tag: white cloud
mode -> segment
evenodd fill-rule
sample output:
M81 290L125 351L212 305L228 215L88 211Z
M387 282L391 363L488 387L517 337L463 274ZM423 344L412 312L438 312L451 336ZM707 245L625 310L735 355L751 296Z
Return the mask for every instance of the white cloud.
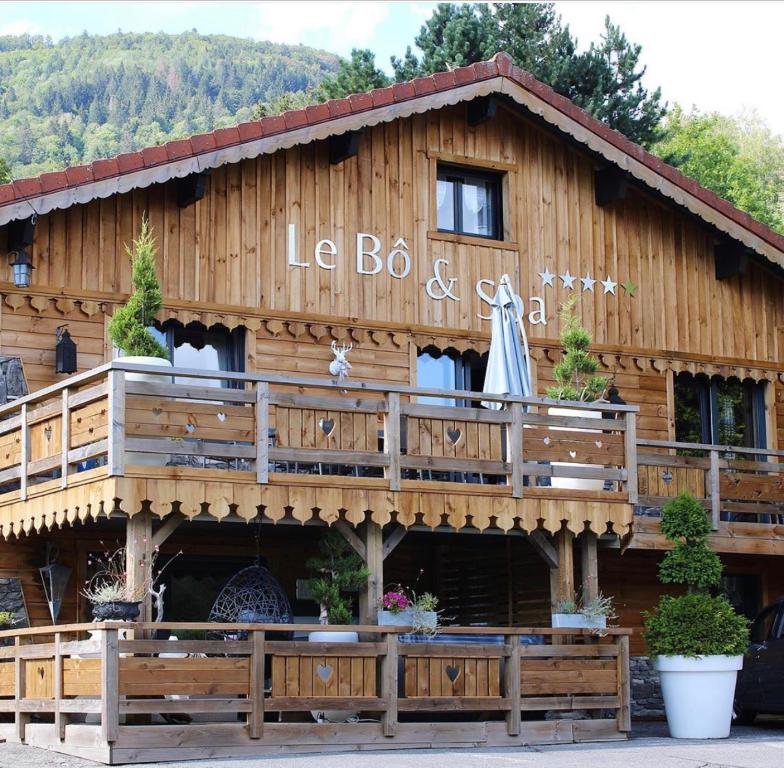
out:
M257 4L259 25L253 37L284 43L316 45L344 55L348 54L353 47L369 47L369 42L388 15L389 9L386 4L371 2L263 2Z
M40 29L36 24L29 20L25 19L21 19L1 25L0 26L0 36L10 35L35 34L40 34Z

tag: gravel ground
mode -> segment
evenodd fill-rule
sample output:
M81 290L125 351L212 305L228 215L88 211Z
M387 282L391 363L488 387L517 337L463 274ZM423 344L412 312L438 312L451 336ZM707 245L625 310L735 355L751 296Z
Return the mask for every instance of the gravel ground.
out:
M169 768L442 768L448 765L458 768L612 768L780 768L784 765L784 720L770 719L752 727L736 727L729 739L709 742L671 740L666 735L666 727L662 723L636 724L632 739L626 742L513 749L451 750L421 750L402 752L371 752L287 757L225 759L147 764L151 768L158 766ZM95 768L95 763L35 748L3 743L0 747L0 768Z

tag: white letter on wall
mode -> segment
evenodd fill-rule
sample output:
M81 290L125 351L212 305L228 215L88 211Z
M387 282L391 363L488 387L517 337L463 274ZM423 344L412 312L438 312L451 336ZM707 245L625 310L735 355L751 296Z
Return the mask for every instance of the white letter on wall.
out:
M288 228L288 266L305 267L309 267L309 263L305 262L298 262L296 259L296 225L292 223Z
M411 264L410 257L407 251L407 246L406 242L403 238L399 238L394 244L392 249L387 256L387 269L391 277L399 279L405 278L410 272ZM394 272L394 265L395 257L399 255L403 260L403 270L399 273Z
M486 285L495 290L495 281L488 279L480 279L476 284L475 290L480 300L485 302L492 306L492 297L485 292L482 286ZM490 320L493 315L484 315L480 313L477 313L477 317L484 320Z
M530 298L529 301L530 306L537 302L539 308L530 312L528 317L530 324L539 324L546 325L547 323L545 308L545 303L542 297L535 296Z
M337 255L337 249L335 243L329 239L325 239L320 241L316 244L314 254L317 265L324 269L331 270L336 268L336 264L323 261L322 256L328 255L334 257Z
M373 235L365 233L357 233L356 238L356 270L358 274L374 275L382 270L382 262L378 255L381 245L379 238ZM373 261L373 267L370 271L365 269L365 256L370 256ZM371 250L364 250L364 241L366 238L371 240L373 247Z

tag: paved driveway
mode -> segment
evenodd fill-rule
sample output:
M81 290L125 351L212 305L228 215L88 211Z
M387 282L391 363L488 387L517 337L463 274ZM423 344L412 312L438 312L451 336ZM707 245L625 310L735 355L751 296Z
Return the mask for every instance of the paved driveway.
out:
M633 738L627 742L518 749L444 750L422 750L403 752L375 752L314 755L301 757L229 759L148 764L148 768L284 768L516 768L780 768L784 765L784 719L763 721L760 726L734 728L730 739L710 742L678 741L666 738L666 727L662 724L636 724ZM0 768L95 768L95 763L19 745L3 744L0 748Z

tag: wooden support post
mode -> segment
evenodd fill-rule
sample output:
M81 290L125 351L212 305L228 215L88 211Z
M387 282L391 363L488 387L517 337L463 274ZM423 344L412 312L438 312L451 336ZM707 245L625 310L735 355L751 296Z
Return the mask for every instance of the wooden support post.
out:
M20 704L26 697L25 663L21 656L21 637L17 636L14 640L15 644L14 670L15 688L15 727L16 737L20 743L25 741L25 727L29 718L28 714L21 711Z
M57 738L62 742L65 738L65 728L68 715L60 711L61 703L63 695L63 668L61 650L61 633L57 632L54 637L53 681L54 711L54 728Z
M711 511L711 526L713 530L718 530L719 526L721 509L719 454L717 450L710 450L710 464L709 477L710 489Z
M125 375L124 371L111 370L109 374L108 403L109 416L108 453L108 476L123 476L125 463Z
M399 525L384 539L383 548L383 558L386 559L398 545L406 535L407 530L403 525Z
M396 392L390 392L387 397L388 409L385 415L384 430L384 446L389 458L389 466L387 472L390 490L395 491L400 491L401 472L400 467L401 441L400 428L401 427L400 394Z
M67 487L69 469L68 454L70 447L70 420L69 397L69 391L67 387L62 391L61 418L61 488Z
M551 568L551 590L555 586L554 594L551 594L551 600L554 605L563 600L575 600L573 554L574 535L568 528L564 528L555 535L556 548L558 552L558 567L555 573L555 584L553 584L553 572Z
M101 633L101 736L103 741L110 743L117 740L119 729L119 672L118 629L103 629Z
M360 620L362 624L373 625L377 623L378 613L378 604L383 588L383 536L381 527L369 518L364 525L364 542L366 555L365 559L366 565L370 573L367 584L366 589L360 591Z
M248 723L249 735L251 739L258 739L263 736L264 726L264 698L265 692L264 688L265 674L265 633L261 631L251 631L252 650L250 677L250 686L251 710L248 716Z
M631 696L630 692L629 645L629 637L625 635L617 638L619 651L617 659L617 677L619 704L616 717L618 730L622 732L627 732L631 731L631 719L630 708Z
M636 413L627 411L625 419L626 426L625 435L625 454L628 502L635 506L638 502L638 475L637 452L636 421Z
M267 484L269 480L269 382L256 382L256 389L256 467L256 482L262 484Z
M149 580L153 550L152 519L151 513L146 511L138 511L127 519L126 528L126 567L129 592L133 593L142 588ZM143 596L139 621L151 621L151 595L146 591Z
M587 530L580 535L581 551L582 598L585 603L597 597L599 593L598 578L598 564L597 543L598 537L594 532Z
M152 536L152 549L160 547L172 534L186 518L180 511L170 513L158 530Z
M520 638L516 635L507 635L505 641L508 651L505 661L504 672L504 694L509 709L506 716L507 720L507 731L509 736L518 736L521 729L521 665Z
M29 443L28 408L26 403L22 403L20 411L20 419L21 423L20 430L20 500L27 500L28 476L28 465L30 456Z
M386 637L386 653L383 659L381 674L382 688L381 693L385 703L385 710L381 718L383 733L385 737L391 737L396 735L398 713L397 709L398 693L398 639L396 633L388 633Z
M522 498L524 484L523 469L523 407L521 403L512 403L510 409L512 421L510 425L507 449L507 461L511 462L512 469L511 480L512 494L513 498Z

